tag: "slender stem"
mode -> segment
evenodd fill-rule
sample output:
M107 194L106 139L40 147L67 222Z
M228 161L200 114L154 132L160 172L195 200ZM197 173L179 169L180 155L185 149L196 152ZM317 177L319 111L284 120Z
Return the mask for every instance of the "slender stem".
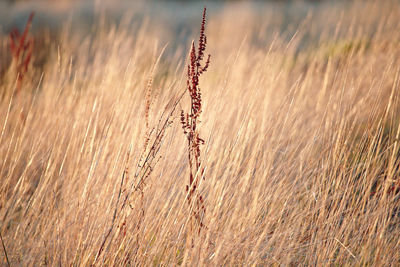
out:
M117 212L120 199L122 192L122 187L124 183L125 178L127 173L127 169L125 169L121 178L121 181L118 195L117 200L114 211L113 215L112 222L108 231L103 240L98 252L94 261L94 263L96 263L102 252L104 248L106 242L112 231L114 227L115 222L117 217ZM129 158L130 150L130 148L127 155L127 159Z
M0 233L0 237L2 245L6 259L7 262L7 266L9 267L11 266L9 260L5 245L2 237L1 232Z

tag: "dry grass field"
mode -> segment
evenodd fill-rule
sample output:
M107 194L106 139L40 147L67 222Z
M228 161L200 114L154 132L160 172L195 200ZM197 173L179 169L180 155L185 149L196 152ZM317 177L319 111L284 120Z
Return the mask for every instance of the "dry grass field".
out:
M210 66L198 79L201 96L193 94L194 74L186 70L194 62L189 55L192 38L197 50L202 20L202 6L194 13L195 29L186 41L177 43L167 27L154 26L151 19L135 20L132 32L129 19L109 24L105 15L95 18L89 34L83 35L66 25L55 34L37 28L23 41L34 40L32 51L28 45L16 56L8 32L3 29L0 35L0 202L0 266L273 266L380 266L400 266L400 5L396 0L352 1L345 9L340 5L308 13L297 22L284 26L285 14L271 13L267 16L257 16L249 10L221 10L215 13L209 6L205 31L208 40L204 54L211 54Z

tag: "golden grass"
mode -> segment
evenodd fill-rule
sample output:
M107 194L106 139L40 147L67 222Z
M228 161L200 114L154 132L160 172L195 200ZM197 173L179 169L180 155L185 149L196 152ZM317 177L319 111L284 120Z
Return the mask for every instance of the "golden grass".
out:
M323 30L318 42L307 42L305 37L314 35L313 13L301 25L293 25L294 31L263 36L256 21L247 20L248 27L238 29L233 17L223 14L211 18L206 30L212 64L201 80L203 112L200 133L205 140L201 159L207 179L199 182L198 189L205 200L205 228L199 235L188 231L190 212L187 208L185 187L188 183L187 140L181 129L179 108L174 112L155 158L157 163L143 186L143 196L131 191L138 181L136 176L149 132L145 126L156 127L160 118L169 112L186 85L184 54L164 54L155 71L154 66L162 50L157 31L144 26L133 36L123 27L103 28L83 40L66 31L56 40L44 42L43 47L48 52L42 66L31 66L19 93L15 95L16 73L5 72L1 78L0 129L0 229L11 265L36 266L41 265L163 265L341 265L400 265L400 197L395 185L399 184L400 38L399 8L396 1L356 3L342 13L336 10L327 19L337 18L337 28ZM126 175L121 192L125 197L129 193L129 207L120 212L102 253L98 253L112 222L122 177L125 171ZM7 36L2 36L1 51L5 50ZM189 100L185 97L179 105L185 106ZM145 89L151 78L152 91ZM1 264L7 264L1 250ZM153 103L149 109L148 94Z

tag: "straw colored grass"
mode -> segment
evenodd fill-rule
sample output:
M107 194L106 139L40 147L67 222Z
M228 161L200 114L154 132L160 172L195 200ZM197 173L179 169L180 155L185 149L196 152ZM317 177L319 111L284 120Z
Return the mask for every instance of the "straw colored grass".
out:
M333 9L331 14L309 14L301 24L293 25L282 33L267 21L263 25L244 12L249 19L240 29L235 16L225 13L210 15L206 30L208 51L213 57L209 69L201 77L202 112L199 133L205 144L201 148L201 162L206 180L200 179L197 190L204 199L204 227L199 234L189 231L190 211L187 207L188 161L187 137L182 133L180 110L190 105L190 98L179 98L186 87L187 55L179 52L162 52L164 45L158 38L159 31L140 23L134 35L122 26L100 27L88 37L75 36L73 30L60 33L58 39L43 41L42 48L48 52L39 69L33 50L32 63L18 93L16 76L2 72L0 90L4 93L0 105L0 231L11 266L66 265L133 266L196 265L379 265L400 264L400 199L399 194L400 82L399 9L396 1L374 1L361 3L356 1L347 10ZM143 155L152 155L151 172L143 174ZM157 134L165 124L162 140L157 144ZM148 154L155 142L158 146L155 154ZM1 41L1 51L6 51L7 41ZM146 181L139 188L140 172ZM7 263L2 248L0 262ZM316 40L316 27L323 27ZM127 195L126 208L120 208ZM190 49L190 42L179 45ZM327 24L317 23L323 16Z

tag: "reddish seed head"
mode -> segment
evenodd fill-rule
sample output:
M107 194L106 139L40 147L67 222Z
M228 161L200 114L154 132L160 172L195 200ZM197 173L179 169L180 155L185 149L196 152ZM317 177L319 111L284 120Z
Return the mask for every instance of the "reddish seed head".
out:
M181 115L181 122L184 133L188 140L188 148L189 178L189 183L186 187L186 192L188 192L187 200L190 206L194 204L192 216L193 215L201 229L204 226L200 214L205 214L205 209L203 204L204 200L200 193L197 192L198 185L197 180L198 175L204 178L204 167L200 171L201 163L201 152L200 145L204 145L204 140L200 137L198 129L199 119L202 112L202 97L199 85L201 75L208 69L210 62L210 56L209 54L205 63L204 60L204 52L206 49L207 39L205 34L206 12L206 8L204 8L197 50L193 41L190 52L190 61L188 65L187 75L187 89L191 100L190 111L186 113L182 110Z

